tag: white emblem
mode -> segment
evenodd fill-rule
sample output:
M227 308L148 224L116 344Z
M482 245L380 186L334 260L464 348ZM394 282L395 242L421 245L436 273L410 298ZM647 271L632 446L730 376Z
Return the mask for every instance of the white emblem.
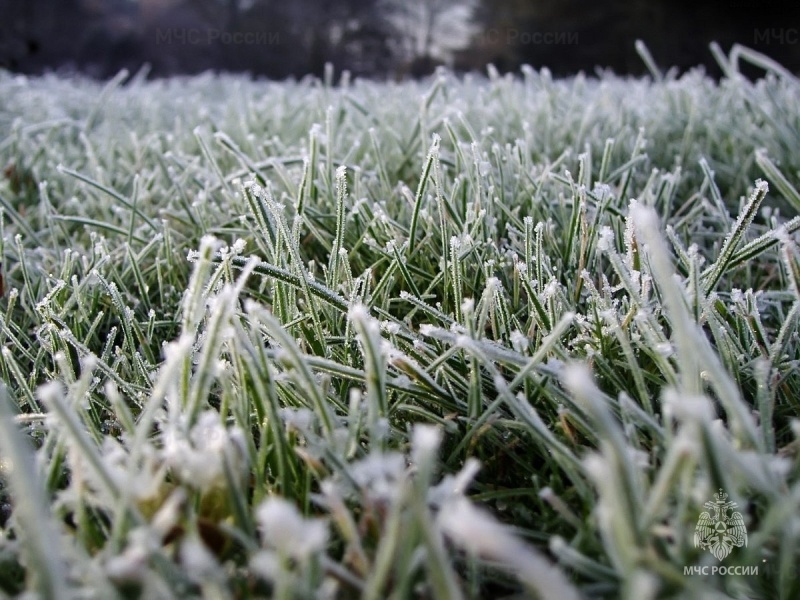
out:
M715 502L707 502L703 505L712 512L702 512L695 527L694 542L695 546L709 551L720 561L726 558L735 547L747 546L747 533L742 514L734 511L728 517L728 511L737 507L737 503L725 501L728 496L721 488L715 496Z

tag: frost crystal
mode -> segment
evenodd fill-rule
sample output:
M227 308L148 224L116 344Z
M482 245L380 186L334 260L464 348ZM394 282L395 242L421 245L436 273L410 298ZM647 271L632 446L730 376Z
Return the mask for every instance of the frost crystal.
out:
M299 560L305 560L315 553L324 550L328 539L328 531L327 522L321 519L305 519L294 505L285 499L277 497L271 497L259 506L256 510L256 516L262 535L262 542L266 547L273 548L280 554Z
M245 248L246 244L246 240L242 239L243 238L238 238L234 243L232 247L233 254L238 255L242 254Z
M466 498L459 498L451 502L439 513L438 522L444 533L469 552L476 555L483 554L493 556L505 553L517 544L507 529L486 512L474 506Z
M381 329L391 334L398 334L400 331L400 326L398 323L391 321L385 320L381 322Z
M421 324L419 327L419 331L421 335L426 336L431 336L435 334L439 329L439 328L431 324Z
M602 252L607 252L613 249L613 238L614 240L613 232L609 226L603 226L600 231L598 240L597 245L598 250Z
M242 434L237 428L226 429L220 421L219 413L210 410L201 414L187 437L178 425L168 426L162 435L164 460L177 478L198 489L206 490L224 479L225 460L237 458L237 451L242 448Z
M351 476L360 489L376 500L387 500L394 497L398 482L403 478L406 468L404 456L397 453L383 453L379 451L374 451L363 459L353 464L351 471Z
M219 568L219 566L214 556L198 538L194 537L190 537L181 544L180 551L181 563L189 577L196 581L201 582L213 576Z
M426 457L433 455L437 451L442 439L442 433L440 428L430 425L416 425L413 430L412 439L412 445L414 452L415 460L418 462Z
M349 309L348 314L349 319L353 321L366 321L370 318L368 310L363 304L359 303L354 305Z
M512 346L515 351L522 353L526 351L528 347L528 338L518 330L514 329L510 335Z

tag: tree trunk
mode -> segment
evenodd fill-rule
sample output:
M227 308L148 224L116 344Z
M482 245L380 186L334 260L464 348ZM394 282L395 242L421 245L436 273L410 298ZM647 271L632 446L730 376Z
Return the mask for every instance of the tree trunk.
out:
M227 27L228 31L234 31L238 28L239 24L240 11L239 0L227 0Z

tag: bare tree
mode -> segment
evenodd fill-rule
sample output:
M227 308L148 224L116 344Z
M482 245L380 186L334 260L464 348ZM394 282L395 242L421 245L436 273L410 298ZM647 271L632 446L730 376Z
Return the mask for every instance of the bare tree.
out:
M393 42L395 54L401 62L412 63L422 60L434 62L451 63L454 52L466 48L477 29L474 20L474 14L479 2L475 0L381 0L380 5L385 12L386 19L391 24L395 34Z

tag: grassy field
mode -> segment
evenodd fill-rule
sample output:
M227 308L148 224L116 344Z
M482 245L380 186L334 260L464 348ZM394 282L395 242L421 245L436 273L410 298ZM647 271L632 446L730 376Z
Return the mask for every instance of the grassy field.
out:
M714 49L727 76L717 82L698 72L628 79L610 75L554 80L546 70L458 77L442 72L425 82L373 83L340 77L277 83L213 75L155 81L123 74L109 83L53 76L26 78L0 71L0 185L4 294L0 301L0 502L0 598L28 591L41 598L558 598L800 598L800 248L800 82L758 54L736 48L729 57ZM716 556L694 541L698 519L720 489L736 504L748 536ZM751 82L737 72L741 60L760 66L765 77Z

